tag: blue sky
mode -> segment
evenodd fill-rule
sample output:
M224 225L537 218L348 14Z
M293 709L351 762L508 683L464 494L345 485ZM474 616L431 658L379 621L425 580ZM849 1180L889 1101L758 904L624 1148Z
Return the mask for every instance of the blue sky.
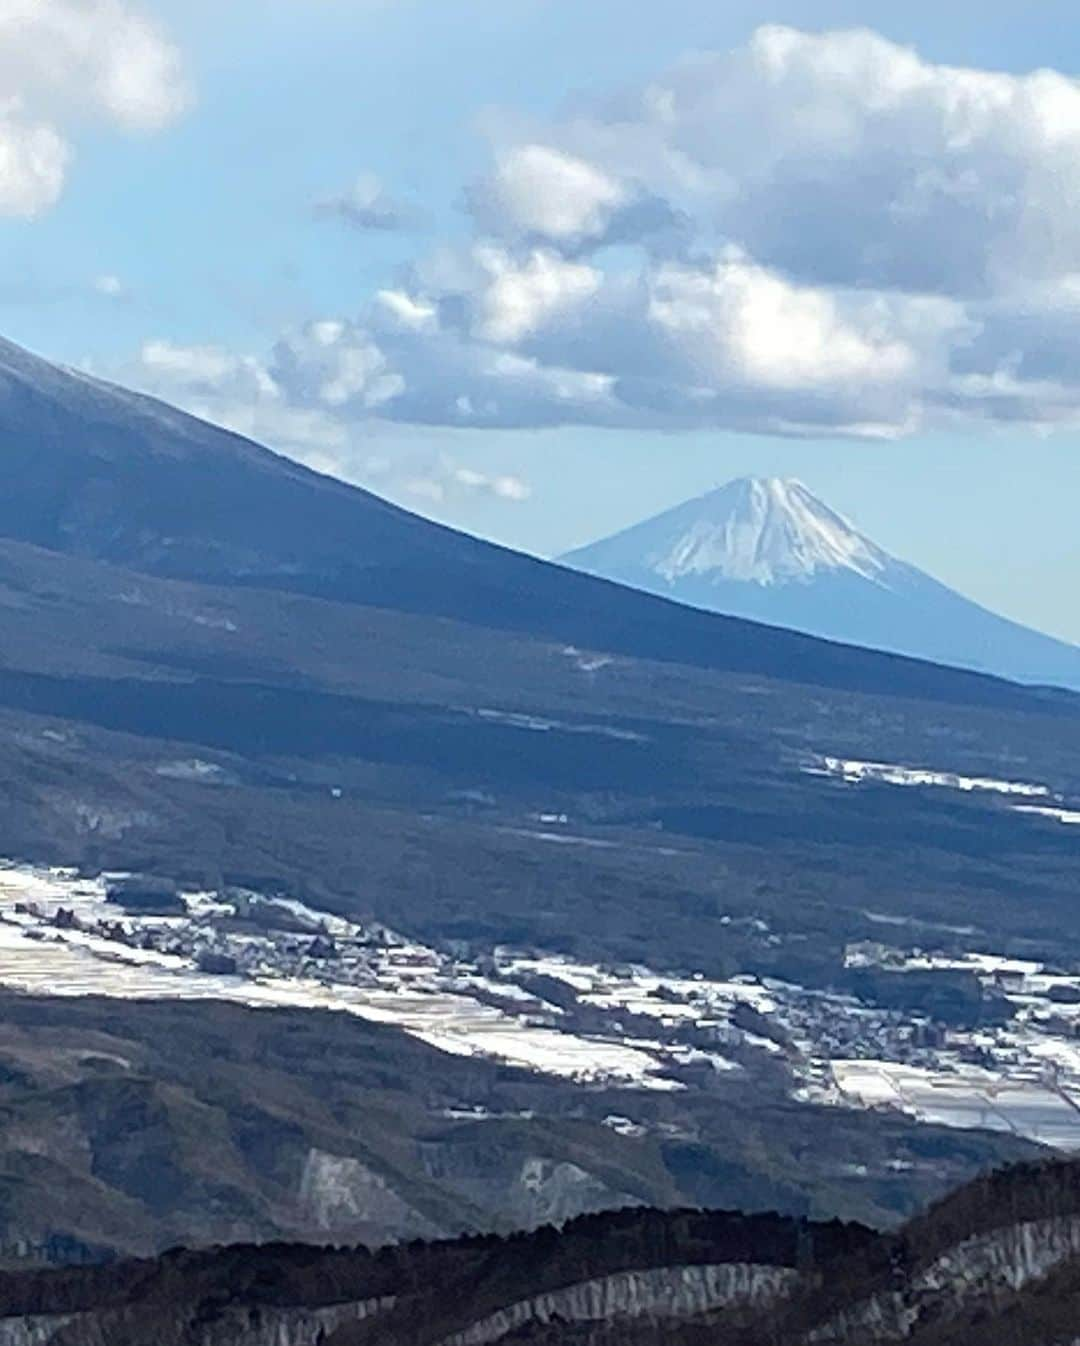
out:
M1077 508L1080 492L1080 144L1080 50L1072 5L961 5L587 0L40 0L40 21L0 31L10 54L0 67L17 110L0 131L19 152L0 173L0 331L40 352L142 386L443 520L546 555L582 543L743 472L798 475L888 547L995 608L1079 641ZM1028 80L1042 66L1060 77Z

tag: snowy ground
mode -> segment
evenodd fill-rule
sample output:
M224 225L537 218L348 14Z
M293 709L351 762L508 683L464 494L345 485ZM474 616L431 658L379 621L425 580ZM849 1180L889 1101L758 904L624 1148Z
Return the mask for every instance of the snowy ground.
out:
M933 787L947 788L969 793L975 792L1032 798L1052 798L1052 791L1046 785L988 777L976 777L927 768L826 756L805 768L806 773L831 776L852 784L871 781L900 786Z
M815 758L802 766L804 774L828 777L856 787L868 782L894 786L957 791L966 794L994 796L1010 801L1011 812L1019 818L1044 818L1068 825L1080 825L1080 807L1074 806L1044 784L993 777L973 776L928 767L827 756ZM1011 803L1015 799L1042 801L1038 802Z
M1012 1019L976 1030L951 1027L842 996L746 975L724 980L661 974L649 968L578 963L559 956L497 948L476 964L286 899L187 892L176 915L137 915L109 900L109 876L85 880L70 872L0 863L0 987L41 995L217 999L263 1008L288 1007L336 1010L392 1025L450 1054L485 1056L537 1072L581 1081L663 1091L692 1087L700 1075L734 1077L767 1060L788 1070L794 1097L835 1106L897 1109L926 1122L1007 1131L1062 1149L1080 1150L1080 974L983 951L941 953L872 942L849 946L849 967L883 966L895 973L967 973L1014 1006ZM207 955L232 960L234 971L210 971ZM890 923L890 937L923 932Z
M1059 1149L1080 1149L1080 1106L1069 1093L1039 1079L1004 1078L992 1070L965 1069L954 1073L937 1072L887 1061L858 1060L831 1062L833 1080L844 1101L855 1106L897 1108L924 1121L948 1126L1006 1131Z
M81 880L71 872L10 866L0 871L0 986L35 994L135 998L223 999L251 1006L332 1009L395 1025L438 1048L454 1054L490 1056L540 1072L588 1080L611 1080L647 1088L677 1088L658 1074L665 1061L658 1042L633 1043L574 1035L525 1012L536 1001L511 982L497 984L459 968L450 968L431 951L401 940L369 952L364 965L366 986L336 977L334 968L321 969L318 976L285 975L273 967L274 950L268 949L257 975L217 975L200 972L192 956L131 946L86 929L95 922L121 922L130 930L167 932L181 942L194 927L232 910L205 894L185 894L189 916L132 916L106 899L106 879ZM294 902L281 905L314 921L339 940L364 933L360 927ZM484 990L523 1004L521 1015L481 1002L468 992ZM71 912L84 928L59 928L53 923L61 910Z
M815 1061L807 1070L803 1097L848 1106L897 1108L924 1121L959 1127L981 1127L1005 1131L1063 1150L1080 1150L1080 975L1051 971L1038 962L979 952L949 955L877 947L878 963L900 972L965 971L1011 1003L1015 1016L1007 1023L970 1030L949 1029L935 1049L921 1052L922 1061L911 1060L912 1051L874 1055L872 1041L858 1058ZM874 962L864 945L849 951L849 964L860 967Z

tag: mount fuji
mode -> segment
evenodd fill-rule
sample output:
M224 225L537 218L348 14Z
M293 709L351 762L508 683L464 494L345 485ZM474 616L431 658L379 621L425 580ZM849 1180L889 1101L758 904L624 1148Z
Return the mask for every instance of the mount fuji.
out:
M837 641L899 653L1028 682L1080 689L1080 649L993 613L877 545L795 479L742 478L558 559L566 566L696 607L789 628Z
M734 620L517 553L423 519L346 482L316 473L249 440L146 396L56 365L0 338L0 453L6 473L0 499L0 608L4 608L5 661L13 660L14 621L2 593L8 571L23 577L62 565L71 584L82 574L82 590L105 583L93 567L102 564L163 580L274 593L393 613L437 648L449 620L554 646L789 679L852 690L1015 705L1028 697L1003 684L874 651L847 649L794 632ZM35 615L35 646L61 647L70 637L52 628L45 610ZM251 644L233 667L254 667L264 643L240 623L235 645Z

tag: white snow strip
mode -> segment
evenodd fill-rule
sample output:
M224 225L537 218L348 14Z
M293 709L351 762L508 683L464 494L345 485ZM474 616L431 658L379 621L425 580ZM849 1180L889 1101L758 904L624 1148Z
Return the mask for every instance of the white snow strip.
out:
M1014 807L1015 812L1042 816L1053 819L1063 824L1072 825L1080 824L1080 811L1046 806L1018 805Z
M978 953L966 953L955 956L919 954L908 957L902 966L908 971L947 970L971 971L981 976L1005 975L1026 978L1033 977L1041 971L1043 965L1037 961L1014 959L999 955Z
M804 773L832 776L853 784L871 781L901 786L942 787L967 792L983 792L1012 796L1051 798L1051 790L1045 785L987 777L968 776L946 771L902 766L897 764L824 756L818 765L804 767Z

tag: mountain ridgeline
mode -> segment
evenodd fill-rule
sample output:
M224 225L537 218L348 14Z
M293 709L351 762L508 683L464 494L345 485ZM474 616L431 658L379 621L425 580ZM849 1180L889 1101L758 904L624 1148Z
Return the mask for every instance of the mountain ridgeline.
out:
M1080 690L1080 649L997 615L879 547L796 480L745 477L560 558L567 566L695 607L802 631L825 638L893 652L1037 684L1054 684Z
M45 1346L261 1346L492 1346L524 1342L557 1346L796 1346L814 1342L850 1346L902 1341L913 1346L1064 1346L1076 1338L1075 1292L1080 1280L1080 1168L1073 1161L1024 1165L979 1179L890 1235L855 1224L725 1212L627 1210L590 1216L523 1235L411 1244L377 1250L273 1245L170 1252L157 1259L60 1270L0 1274L0 1340Z
M797 679L802 682L998 704L1021 704L1009 690L864 651L843 650L799 636L696 612L474 539L417 517L363 490L320 474L148 397L48 363L9 343L0 343L0 449L4 453L6 488L0 504L0 537L167 578L273 589L457 620L640 657Z

